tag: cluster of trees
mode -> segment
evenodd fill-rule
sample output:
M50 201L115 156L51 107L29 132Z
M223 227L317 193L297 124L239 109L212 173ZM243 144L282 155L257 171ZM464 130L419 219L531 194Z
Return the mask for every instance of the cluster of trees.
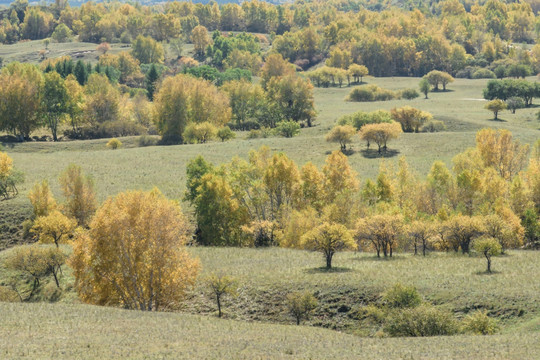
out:
M21 39L40 39L51 37L57 41L68 41L76 35L80 41L130 43L139 37L151 38L158 42L175 42L179 39L193 41L199 58L210 57L213 64L219 67L225 66L255 68L261 63L258 50L252 47L236 48L229 39L216 33L211 38L206 31L245 31L257 33L274 34L272 50L303 69L327 59L327 66L346 70L354 64L365 66L374 76L409 75L421 76L432 70L441 70L455 75L461 72L469 73L488 66L493 70L500 65L504 67L521 66L536 72L540 70L540 47L536 46L530 51L521 47L510 46L510 42L532 42L537 32L535 15L529 3L506 3L499 0L488 0L484 4L464 5L456 0L446 0L429 7L412 10L399 9L389 3L373 9L361 8L360 4L344 4L338 1L301 3L274 5L255 0L239 4L197 4L181 2L170 2L165 5L139 6L117 2L105 3L86 3L77 8L71 8L66 2L57 2L47 6L28 6L27 0L16 0L2 15L0 26L0 42L13 43ZM514 76L510 70L506 76ZM523 69L514 68L523 74Z
M356 64L349 64L346 68L326 66L314 70L307 73L308 78L318 87L324 87L337 86L341 87L346 82L348 87L352 84L362 84L363 78L369 74L369 70L365 66Z
M394 251L410 248L425 250L429 248L469 252L474 241L493 239L504 249L523 246L538 247L540 198L540 142L536 146L529 160L529 147L513 139L511 133L505 130L484 129L477 134L476 147L454 157L452 172L441 162L435 162L424 181L410 170L405 159L401 157L396 169L384 162L376 180L367 179L362 186L357 175L348 164L346 156L338 151L331 153L321 171L309 163L300 168L283 153L273 154L266 148L251 152L248 161L237 158L217 168L199 156L188 165L186 199L193 205L197 224L196 238L199 243L205 245L262 246L277 244L281 246L314 249L323 252L329 267L335 251L360 247L367 251L373 249L378 255L391 256ZM361 127L389 125L393 123L382 122Z
M263 127L274 128L279 124L293 122L310 126L315 116L313 97L313 87L310 82L297 75L292 66L278 54L269 55L260 72L262 79L261 85L251 83L251 71L235 68L220 72L215 68L206 65L184 69L183 73L173 76L165 66L158 64L143 64L134 56L135 48L130 52L122 52L116 55L102 54L94 67L79 61L75 63L68 57L45 61L42 65L42 70L31 64L11 63L0 71L0 97L5 100L0 104L0 130L14 134L18 140L29 139L32 132L41 127L49 128L54 141L58 140L60 129L71 128L64 133L73 138L104 137L134 135L155 131L162 135L164 143L181 143L187 126L192 123L207 123L215 128L210 131L217 134L219 128L228 124L236 129L245 130ZM221 140L231 137L223 129Z

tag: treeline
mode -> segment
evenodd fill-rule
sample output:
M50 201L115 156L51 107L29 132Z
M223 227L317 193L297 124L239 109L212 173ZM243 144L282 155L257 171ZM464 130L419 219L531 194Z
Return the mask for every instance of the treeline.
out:
M96 66L80 61L74 62L67 57L44 61L40 68L30 64L11 63L0 71L0 130L15 135L17 140L29 139L33 131L44 126L50 129L53 140L57 140L61 129L69 138L92 138L137 135L149 133L162 135L164 143L184 143L184 132L190 124L203 124L214 132L225 126L241 130L257 129L263 127L274 128L283 123L294 123L310 126L315 116L312 84L296 74L293 67L278 54L269 55L260 71L261 85L252 83L249 70L235 68L220 72L211 66L186 67L182 74L174 75L175 70L158 63L140 64L137 46L129 52L122 52L116 55L102 54ZM199 136L190 136L191 141L205 142Z
M272 153L265 147L250 153L248 161L235 157L230 163L217 167L199 157L191 161L187 168L187 189L185 197L193 206L197 224L196 239L201 245L240 246L266 246L275 245L300 248L313 248L314 242L339 243L342 249L353 248L356 242L364 251L376 251L377 255L391 256L394 251L427 249L450 250L468 252L475 239L488 237L495 239L503 249L522 247L537 248L540 244L540 227L538 215L540 208L540 143L536 143L531 156L529 147L513 139L510 131L485 129L477 133L476 146L453 158L453 168L449 170L443 162L435 162L424 180L410 170L405 158L401 158L396 167L384 162L376 179L362 182L350 166L345 155L338 150L330 155L320 170L310 162L300 168L283 153Z
M529 50L511 43L534 43L538 29L534 12L528 3L507 3L497 0L489 0L482 4L461 3L457 0L446 0L424 8L419 4L421 10L403 4L404 9L371 7L366 3L350 3L339 1L318 1L279 5L256 1L244 2L240 5L229 3L220 6L216 3L196 4L189 2L170 2L164 5L146 6L121 3L85 3L79 8L72 8L64 2L57 2L49 6L29 6L25 0L17 0L2 15L0 26L0 42L10 44L25 39L31 40L49 38L62 42L78 36L79 41L132 43L139 35L150 37L159 42L170 42L180 38L197 44L196 51L199 56L209 55L214 65L220 66L227 56L220 45L221 39L213 38L219 52L207 51L213 40L204 36L202 29L226 31L244 31L271 35L272 50L304 70L325 60L328 66L345 69L354 64L366 66L371 74L377 76L421 76L432 70L442 70L461 77L486 76L477 70L487 67L492 71L499 66L524 65L532 74L540 71L540 46ZM252 49L245 48L234 57L255 66L257 60Z

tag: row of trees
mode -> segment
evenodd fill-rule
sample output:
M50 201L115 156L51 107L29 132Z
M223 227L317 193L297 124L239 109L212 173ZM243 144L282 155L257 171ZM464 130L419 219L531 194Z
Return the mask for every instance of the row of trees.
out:
M198 242L205 245L261 246L275 244L283 246L305 248L316 247L321 251L319 243L339 243L336 248L354 248L358 242L366 250L371 249L388 256L397 249L426 247L468 252L472 241L483 236L497 239L504 249L526 245L530 247L538 247L539 173L538 143L526 169L529 147L514 140L508 131L485 129L478 133L476 147L454 157L452 172L442 162L435 162L425 180L420 180L409 168L404 158L400 159L396 170L384 163L375 181L368 179L361 187L356 173L349 166L346 156L339 152L331 153L321 172L310 162L299 169L285 154L273 154L266 148L251 152L248 161L236 158L230 163L216 168L199 156L188 165L186 198L194 207L198 229L196 233ZM323 250L330 258L334 252Z
M211 67L199 67L174 76L165 76L164 80L160 80L160 72L164 76L164 69L157 65L143 66L126 51L116 55L103 54L94 68L80 61L75 63L69 58L62 58L42 64L44 72L30 64L11 63L0 71L0 97L5 100L0 104L0 130L15 134L19 140L28 139L33 131L44 126L50 129L53 140L57 141L59 129L69 127L68 136L73 137L92 137L137 135L153 129L162 135L164 143L182 142L184 130L191 123L210 123L218 128L228 124L237 129L247 130L264 126L271 128L284 121L292 121L310 126L315 116L312 85L309 81L297 76L292 66L278 54L269 55L261 71L262 85L252 84L241 70L224 73L205 71ZM218 87L210 82L213 73L224 82ZM130 89L122 84L136 87Z
M352 64L365 65L374 76L404 75L422 76L432 70L444 70L454 75L468 68L482 68L501 60L539 70L540 46L531 51L508 45L510 41L521 42L533 42L535 16L529 4L507 4L498 0L491 0L483 4L466 8L456 0L444 0L438 10L428 16L419 10L409 11L394 8L377 12L332 1L326 4L308 3L275 6L264 2L255 1L219 6L213 2L206 5L174 2L161 6L134 6L117 2L102 4L86 3L77 9L63 4L29 7L25 0L18 0L5 12L0 27L0 42L13 43L21 39L40 39L51 36L58 41L65 41L75 35L82 41L100 43L104 41L130 43L140 36L150 37L159 42L174 42L180 38L194 42L198 56L209 55L215 65L222 66L230 55L228 50L220 47L228 42L214 36L215 46L205 30L246 31L258 33L274 34L273 49L289 61L304 69L327 58L327 64L332 67L346 69ZM259 56L253 49L233 50L235 59L255 67Z

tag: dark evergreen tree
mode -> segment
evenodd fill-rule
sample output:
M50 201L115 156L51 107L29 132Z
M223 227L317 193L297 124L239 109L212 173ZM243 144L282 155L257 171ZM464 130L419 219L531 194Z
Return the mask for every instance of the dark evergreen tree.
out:
M88 79L88 74L87 69L83 62L80 59L76 64L73 72L76 78L80 85L85 85Z
M146 87L148 94L148 98L153 101L153 98L156 86L156 83L159 77L159 75L156 67L155 64L152 64L146 76Z

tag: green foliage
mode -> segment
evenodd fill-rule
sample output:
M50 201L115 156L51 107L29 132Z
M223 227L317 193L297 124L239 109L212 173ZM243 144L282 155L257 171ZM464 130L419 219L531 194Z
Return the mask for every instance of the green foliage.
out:
M351 91L345 101L358 102L386 101L388 101L397 98L397 94L390 90L383 89L375 85L363 85L365 86L356 87Z
M222 317L222 298L226 295L233 296L237 296L238 286L238 281L231 277L221 274L211 274L206 280L211 291L216 300L218 309L218 317Z
M308 319L310 313L318 306L317 300L310 292L304 291L306 292L296 292L292 293L287 296L287 305L290 313L296 320L296 324L300 326L302 319Z
M390 112L383 110L379 110L367 113L363 111L359 111L351 114L340 117L337 122L338 125L352 125L356 130L360 130L364 125L368 124L391 123L393 122Z
M137 59L140 63L144 64L159 63L157 64L163 63L164 59L164 53L163 46L159 43L150 37L146 37L142 35L138 35L132 43L132 53L133 57Z
M154 137L152 137L148 135L141 135L138 139L138 146L140 147L144 147L153 146L157 145L158 141L158 139Z
M393 308L413 308L419 306L422 302L421 297L417 290L414 286L405 286L398 283L384 293L383 297L383 301L388 307Z
M439 120L435 120L431 119L424 123L420 129L421 132L431 132L429 133L445 131L446 130L446 126L444 122Z
M282 121L278 123L277 122L275 130L277 134L283 137L290 138L291 138L297 135L300 131L300 124L294 121Z
M496 74L490 70L488 69L483 68L475 71L472 75L472 79L494 79L496 78Z
M401 95L400 97L407 100L412 100L417 98L420 96L418 92L414 89L406 89L401 91Z
M487 261L487 272L491 273L491 257L500 255L502 251L501 244L496 239L489 237L482 237L477 239L476 239L473 245L474 250L478 253L483 255Z
M218 129L216 134L219 139L223 142L233 139L237 136L236 135L228 126L225 126Z
M425 99L429 98L428 97L428 94L430 90L430 85L429 81L425 78L422 78L419 83L419 88L422 94L423 93L425 95Z
M409 337L419 337L453 335L458 332L458 324L451 314L447 312L431 306L422 306L401 310L395 310L390 313L384 326L384 330L389 336L396 337L408 336Z
M466 333L477 335L492 335L498 332L500 327L495 319L489 317L485 311L475 311L474 313L469 315L462 320L462 331Z

